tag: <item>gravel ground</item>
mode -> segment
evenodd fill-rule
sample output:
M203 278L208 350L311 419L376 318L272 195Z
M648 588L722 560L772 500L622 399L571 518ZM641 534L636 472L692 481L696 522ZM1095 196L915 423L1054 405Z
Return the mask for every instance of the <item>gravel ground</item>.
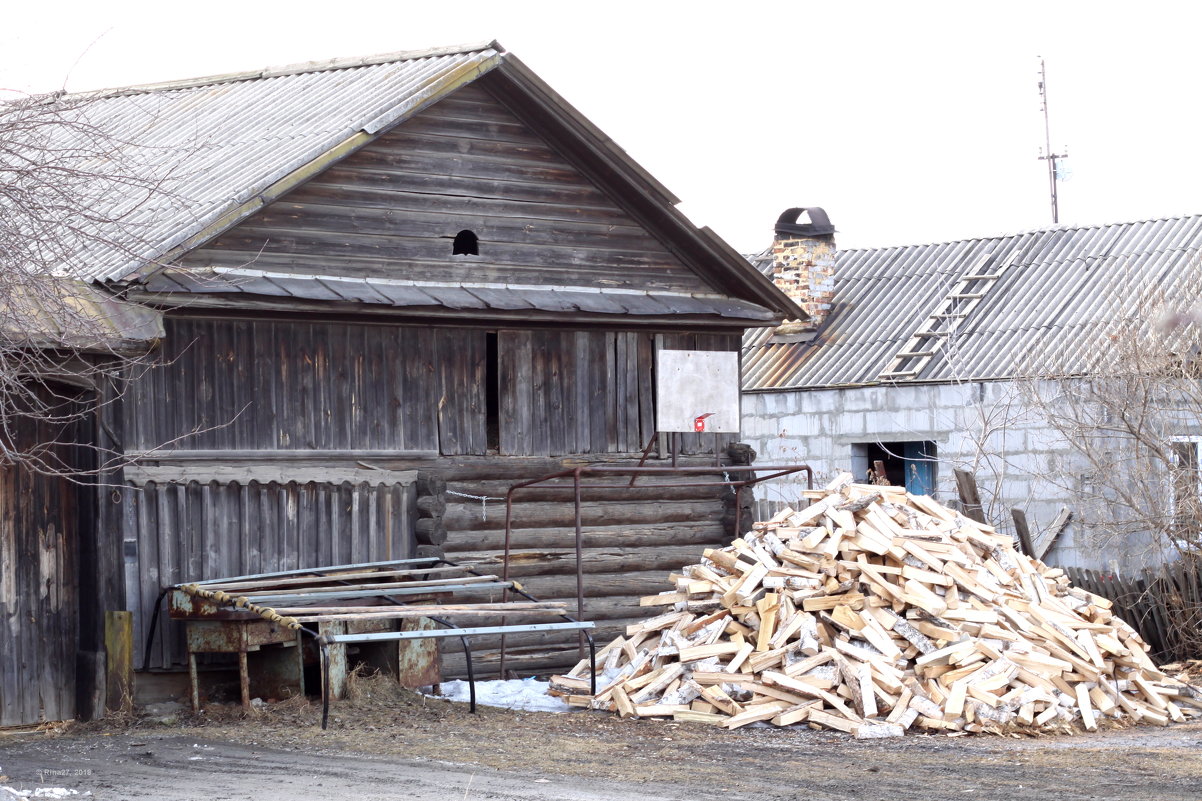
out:
M0 783L26 790L41 786L67 787L105 799L289 799L319 796L325 799L588 799L795 799L806 794L828 799L1095 799L1166 801L1202 799L1202 721L1167 727L1137 727L1047 737L909 735L895 740L857 741L838 733L805 729L747 728L731 731L694 724L630 720L584 711L561 714L485 709L470 715L465 705L423 698L376 679L358 682L354 697L335 704L328 731L319 729L320 706L298 700L272 704L244 719L239 710L219 706L167 725L143 719L118 723L76 725L61 733L0 737Z

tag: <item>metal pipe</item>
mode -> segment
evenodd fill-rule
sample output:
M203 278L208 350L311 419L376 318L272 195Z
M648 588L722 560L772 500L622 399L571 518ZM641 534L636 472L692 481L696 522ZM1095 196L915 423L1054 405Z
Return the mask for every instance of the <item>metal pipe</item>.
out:
M512 518L512 508L513 494L517 487L510 487L506 494L505 523L503 546L502 581L508 583L509 559L511 544ZM503 680L505 676L506 656L506 637L503 633L500 640L499 659L499 675ZM509 587L502 590L502 602L508 602ZM500 621L504 624L505 620L503 616Z
M587 629L580 629L581 633L587 641L590 652L590 663L592 675L591 680L591 694L596 695L596 687L595 640L591 632ZM539 602L537 598L518 586L511 586L512 591L533 602ZM581 622L566 614L557 615L570 623L577 623ZM444 564L460 567L455 563L443 558L438 561ZM477 573L471 568L464 567L465 572ZM501 658L501 665L504 665L504 650L502 649ZM470 655L468 659L470 674ZM502 634L502 643L504 643L504 634Z
M381 562L339 565L300 569L267 573L253 574L192 582L186 582L203 586L207 584L224 583L256 579L269 579L310 574L318 575L340 570L370 568L403 564L417 564L434 562L438 561L436 557L423 557L412 559L385 561Z
M590 634L586 633L589 648L590 658L590 695L595 697L597 693L596 676L596 652L594 639Z
M167 593L171 591L172 587L164 587L160 593L155 603L144 648L144 658L141 670L145 672L149 670L150 656L151 648L153 643L162 604L163 600Z
M409 588L385 588L370 590L356 590L346 589L282 595L260 594L247 594L242 596L255 603L262 603L286 601L320 600L395 595L421 595L448 591L456 588L481 589L503 589L513 584L509 582L482 582L471 584L443 585Z
M582 466L578 466L574 472L574 508L576 565L577 603L577 616L583 620L584 614L584 595L582 557L582 505L581 476ZM578 640L578 657L583 659L584 643L582 635Z
M323 687L322 695L323 700L321 728L326 731L328 722L329 706L331 688L330 684L329 645L323 637L318 637L318 643L320 652Z
M649 440L643 451L637 466L640 468L644 466L646 461L649 456L651 450L658 441L659 433L655 432ZM635 485L638 475L632 475L628 486L632 489Z
M461 637L476 635L497 634L499 627L491 626L460 628L434 617L428 618L451 628L444 629L363 633L355 634L335 634L325 635L328 642L384 642L434 638ZM507 627L511 633L539 631L578 630L584 627L596 627L594 622L572 622L567 623L515 624Z
M469 711L474 714L477 710L474 668L472 654L468 637L465 635L458 635L464 650L466 667L469 686L469 698L470 704ZM430 617L429 619L444 626L453 627L453 623L441 618Z
M734 532L736 537L741 537L743 533L741 523L741 501L744 485L738 485L735 490L735 530Z
M580 629L582 635L587 641L590 653L591 681L591 694L596 695L596 682L595 641L593 635L588 629ZM523 590L515 586L514 591L532 601L538 602L536 598ZM577 623L581 622L566 614L561 614L558 616L571 623Z

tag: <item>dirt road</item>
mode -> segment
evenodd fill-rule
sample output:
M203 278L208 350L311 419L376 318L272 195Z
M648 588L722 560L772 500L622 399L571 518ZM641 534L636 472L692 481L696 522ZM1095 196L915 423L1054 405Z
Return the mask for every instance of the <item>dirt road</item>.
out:
M330 731L317 728L317 707L296 702L275 705L247 720L219 710L169 726L140 723L124 727L83 727L60 737L0 737L0 784L27 789L42 785L89 791L98 799L161 799L165 801L320 798L332 801L371 799L577 799L584 801L687 799L876 799L1123 799L1127 801L1193 801L1202 798L1202 722L1163 728L1140 727L1069 736L1018 739L994 736L908 736L900 740L856 741L838 733L751 727L731 732L698 725L622 720L595 712L556 714L485 709L474 717L461 705L396 694L376 687L337 707Z

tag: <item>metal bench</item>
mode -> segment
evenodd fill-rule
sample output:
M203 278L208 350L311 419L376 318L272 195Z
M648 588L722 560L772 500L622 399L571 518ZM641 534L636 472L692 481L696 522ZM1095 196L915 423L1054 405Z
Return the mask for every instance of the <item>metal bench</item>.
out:
M249 705L249 673L246 660L249 638L242 634L224 632L222 627L246 629L248 623L267 620L275 633L282 627L314 640L320 651L322 678L322 728L327 728L332 687L331 647L354 643L382 643L457 636L464 645L471 711L476 712L475 672L468 637L538 631L580 630L586 640L595 675L595 644L589 632L595 625L566 615L560 603L541 603L514 581L504 580L440 558L427 558L321 567L183 583L164 588L155 607L146 644L143 669L147 669L162 598L171 592L171 615L189 623L189 664L194 707L200 705L195 652L214 651L238 652L243 704ZM456 624L443 617L464 614L513 615L531 614L558 615L564 622L469 627ZM519 594L527 601L451 606L419 604L448 598L466 590L498 589ZM345 620L391 621L426 618L444 628L395 631L338 632ZM278 635L269 642L283 643ZM332 601L350 605L328 606Z

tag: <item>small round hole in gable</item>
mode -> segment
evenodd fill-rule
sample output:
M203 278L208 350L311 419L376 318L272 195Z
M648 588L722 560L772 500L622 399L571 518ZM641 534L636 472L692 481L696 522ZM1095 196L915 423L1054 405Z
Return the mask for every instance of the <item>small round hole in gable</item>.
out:
M479 255L478 238L474 232L464 229L454 236L452 255Z

